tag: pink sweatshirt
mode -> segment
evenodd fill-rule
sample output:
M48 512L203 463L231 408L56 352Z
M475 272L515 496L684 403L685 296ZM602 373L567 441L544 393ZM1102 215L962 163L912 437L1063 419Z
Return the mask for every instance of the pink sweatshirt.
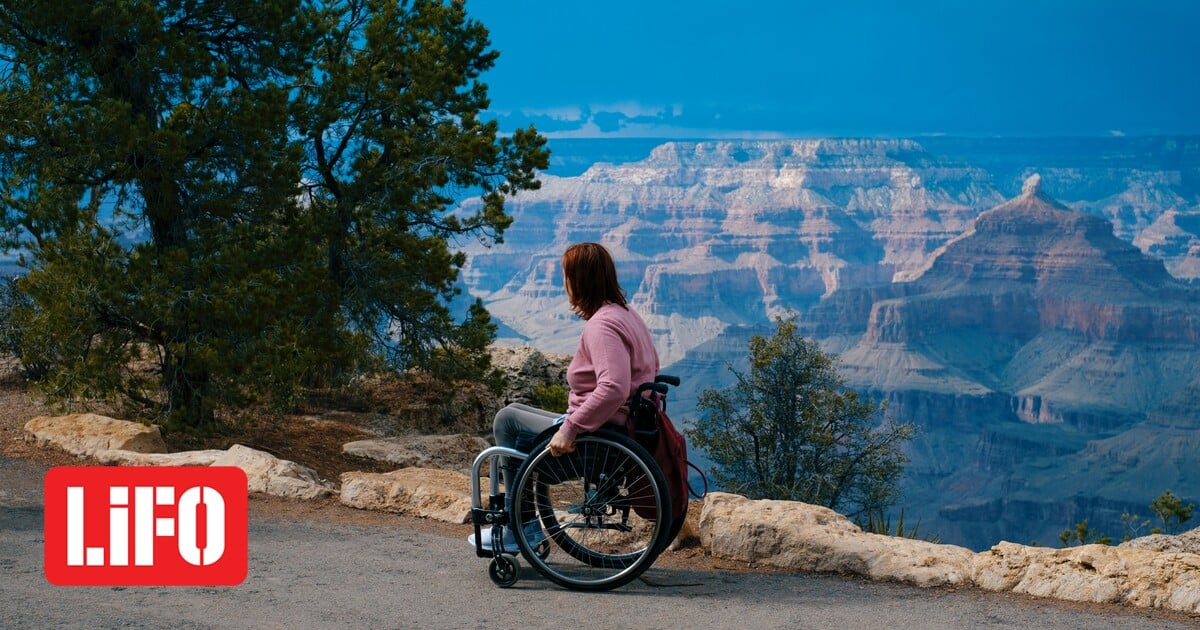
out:
M627 421L627 402L641 383L653 381L659 370L658 357L647 327L638 314L632 310L613 304L605 304L586 321L580 341L567 373L569 389L568 416L560 431L573 440L578 433L594 431L610 420L623 424Z

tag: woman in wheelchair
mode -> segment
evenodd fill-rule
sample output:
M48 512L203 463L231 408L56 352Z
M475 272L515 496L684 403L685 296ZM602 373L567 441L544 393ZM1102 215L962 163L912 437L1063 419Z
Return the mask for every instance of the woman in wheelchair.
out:
M507 496L488 516L510 526L478 528L471 540L481 555L513 564L492 568L492 578L505 587L516 581L516 558L502 555L521 553L544 574L567 587L602 591L624 583L644 570L663 547L661 529L669 526L661 514L665 483L652 458L625 434L630 402L640 384L655 381L660 364L648 327L628 305L609 252L597 243L579 243L565 250L561 263L564 283L572 311L586 321L567 374L569 389L567 414L558 414L520 404L511 404L497 412L493 423L496 446L481 454L473 472L477 505L479 466L488 451L495 451ZM476 509L476 526L488 511ZM503 531L499 543L491 539L494 531ZM500 506L507 514L497 517Z

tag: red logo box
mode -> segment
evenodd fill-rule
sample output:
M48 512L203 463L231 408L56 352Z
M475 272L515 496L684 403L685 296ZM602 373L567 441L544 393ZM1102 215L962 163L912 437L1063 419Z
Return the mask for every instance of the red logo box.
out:
M140 586L230 586L242 583L248 571L248 522L247 477L238 467L147 467L53 467L44 479L45 521L44 573L48 581L55 585Z

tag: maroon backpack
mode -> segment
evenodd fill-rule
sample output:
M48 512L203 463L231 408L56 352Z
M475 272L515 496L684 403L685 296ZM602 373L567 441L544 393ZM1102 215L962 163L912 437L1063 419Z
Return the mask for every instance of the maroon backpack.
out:
M649 452L662 471L667 484L672 517L676 522L686 514L689 494L687 448L685 438L676 428L666 413L666 398L667 384L678 386L679 378L660 374L653 383L646 383L639 386L630 406L630 421L627 425L630 436ZM635 502L633 508L642 518L655 518L655 506ZM636 482L633 489L637 495L637 488Z

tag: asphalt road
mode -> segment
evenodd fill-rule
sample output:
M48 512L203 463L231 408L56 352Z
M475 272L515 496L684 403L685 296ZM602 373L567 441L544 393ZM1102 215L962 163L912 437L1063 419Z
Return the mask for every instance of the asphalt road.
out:
M477 558L463 539L401 526L355 525L328 518L304 518L251 508L249 574L241 586L220 588L55 587L43 579L41 480L47 468L35 462L0 458L0 628L78 627L83 628L434 628L550 627L599 628L886 628L890 630L953 628L1196 628L1186 616L1108 606L1081 606L967 589L926 589L826 575L749 573L653 567L642 580L610 593L586 594L562 590L526 567L521 580L511 589L496 588L486 576L487 561Z

